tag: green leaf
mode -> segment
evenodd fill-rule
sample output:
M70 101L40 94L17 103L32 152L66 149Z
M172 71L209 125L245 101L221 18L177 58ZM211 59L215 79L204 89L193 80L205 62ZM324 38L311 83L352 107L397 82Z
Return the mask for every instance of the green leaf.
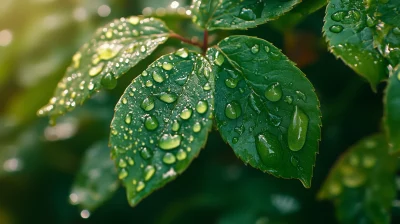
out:
M38 111L38 115L42 116L47 115L54 118L74 109L77 105L81 104L92 95L97 92L102 88L112 89L116 86L118 77L120 77L140 61L149 55L155 50L157 46L165 42L169 35L169 30L162 21L152 18L134 17L122 18L114 21L98 29L92 40L84 45L73 57L72 63L68 69L63 79L59 82L54 94L47 105Z
M118 187L119 183L116 169L113 162L110 157L110 152L108 146L107 141L102 141L95 144L87 150L83 159L82 165L76 177L69 197L71 203L79 205L82 209L86 209L92 211L102 204L112 196Z
M390 214L392 202L396 197L395 178L396 162L397 158L389 156L387 147L387 143L383 135L379 134L365 138L352 147L339 159L331 170L330 174L323 185L318 195L319 199L328 199L333 201L335 205L337 217L341 223L390 223Z
M400 151L400 92L400 66L397 66L397 69L393 73L389 79L384 100L384 124L390 147L389 146L389 151L392 153Z
M300 22L309 15L320 9L327 4L327 0L304 0L299 4L295 7L295 8L278 19L271 22L270 25L279 30L284 31L292 28L297 24Z
M119 177L123 182L127 189L129 203L133 206L138 203L152 192L174 179L176 175L182 173L199 153L201 148L205 145L208 134L212 126L212 119L214 108L213 90L214 86L214 78L209 63L199 54L182 49L173 54L165 55L156 61L129 85L116 106L115 113L111 126L111 134L110 141L113 157L119 168Z
M361 0L353 1L330 0L327 9L325 17L324 32L332 53L343 60L346 64L359 74L370 82L372 88L375 90L377 84L387 76L386 71L387 62L374 47L373 43L374 21L367 15L366 6Z
M311 84L297 67L272 44L264 40L246 36L231 36L220 42L216 47L209 49L208 56L213 63L213 70L216 74L216 116L217 124L223 138L234 150L237 156L254 167L279 177L300 179L305 187L310 187L313 167L315 162L315 155L318 151L318 143L320 136L321 115L317 97Z
M193 22L205 29L210 30L223 29L227 30L252 28L272 20L276 19L292 9L297 4L301 2L301 0L289 0L285 1L277 0L245 0L247 1L239 0L193 0Z

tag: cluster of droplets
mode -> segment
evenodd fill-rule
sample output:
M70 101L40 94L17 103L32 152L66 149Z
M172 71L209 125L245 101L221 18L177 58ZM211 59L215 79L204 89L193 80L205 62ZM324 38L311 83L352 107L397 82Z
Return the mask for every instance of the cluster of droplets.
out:
M334 33L338 33L342 32L344 28L343 25L350 24L358 24L361 19L361 13L357 10L353 9L351 10L341 10L336 12L331 15L331 19L336 22L339 23L329 27L329 30Z
M208 113L211 109L208 100L212 98L211 86L209 82L210 71L203 67L204 75L199 82L194 82L189 79L198 77L200 70L196 69L197 57L185 49L180 49L174 54L168 55L154 63L135 80L122 97L119 103L120 107L130 108L130 101L138 103L139 111L129 111L122 118L123 125L119 126L112 125L111 134L116 137L120 136L125 140L133 141L133 144L123 149L114 146L114 155L118 155L119 178L125 180L129 177L128 166L139 166L143 171L142 177L130 180L135 187L135 192L142 192L146 185L159 170L166 166L173 166L167 172L158 174L165 179L170 178L180 171L181 161L187 160L189 155L192 151L192 144L195 140L195 135L203 130L205 125L209 125ZM187 98L187 91L201 98L193 105ZM194 66L191 75L179 70L189 64ZM135 161L133 157L125 156L127 151L132 151L134 155L138 153L141 161ZM189 89L193 84L203 83L201 90ZM165 166L157 166L153 160L159 158ZM175 62L179 62L182 67L176 67ZM134 132L143 138L134 137ZM171 110L177 116L170 116ZM204 91L200 95L197 91ZM137 112L140 117L135 117ZM186 133L194 133L189 135Z

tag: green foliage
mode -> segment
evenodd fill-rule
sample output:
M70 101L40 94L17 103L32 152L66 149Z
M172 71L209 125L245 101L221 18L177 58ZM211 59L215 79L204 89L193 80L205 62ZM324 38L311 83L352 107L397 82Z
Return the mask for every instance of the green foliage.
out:
M385 103L385 110L384 123L387 135L390 148L389 148L391 152L400 152L400 115L399 117L400 111L400 66L397 66L397 69L393 73L389 79L385 97L384 99Z
M201 27L208 30L225 29L231 30L234 29L243 29L252 28L278 18L280 16L292 9L295 5L302 1L300 0L287 0L289 1L271 0L267 1L251 0L244 1L240 0L193 0L193 22L194 22Z
M214 84L214 77L209 64L201 55L182 49L172 54L163 56L152 64L138 77L128 87L116 106L114 118L111 124L111 134L110 141L113 157L119 168L119 177L123 182L127 189L129 203L133 206L140 202L143 198L172 180L186 169L194 158L198 156L200 150L205 144L212 125L212 119L214 108L213 88Z
M300 179L305 187L310 187L313 167L315 163L315 155L318 151L318 141L320 137L320 127L321 123L319 105L316 95L310 82L305 78L304 74L275 47L270 43L261 39L244 36L232 36L223 40L215 47L209 50L208 55L213 64L213 70L216 74L216 119L218 128L223 138L234 150L237 156L254 167L279 177Z
M337 211L337 216L341 223L390 223L390 210L392 202L395 198L396 192L395 184L396 158L392 157L388 154L388 146L383 134L366 137L351 148L336 162L318 195L320 199L328 199L334 201Z

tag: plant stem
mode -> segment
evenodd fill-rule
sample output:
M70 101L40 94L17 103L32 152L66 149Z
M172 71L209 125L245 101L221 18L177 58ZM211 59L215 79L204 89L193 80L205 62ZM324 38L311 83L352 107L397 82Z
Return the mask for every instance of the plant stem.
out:
M196 41L193 41L189 39L185 39L187 38L181 36L181 35L175 33L171 33L170 36L172 38L174 38L186 43L188 43L188 44L196 46L204 50L204 48L202 44Z

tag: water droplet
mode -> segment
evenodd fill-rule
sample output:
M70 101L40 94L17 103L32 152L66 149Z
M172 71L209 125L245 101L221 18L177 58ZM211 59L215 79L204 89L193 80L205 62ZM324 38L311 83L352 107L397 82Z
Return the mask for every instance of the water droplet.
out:
M132 120L132 114L130 113L128 113L125 118L125 122L126 124L130 124Z
M105 63L101 63L96 66L92 67L89 71L89 75L92 77L96 76L103 70L104 64Z
M231 101L233 102L227 104L225 108L225 115L230 119L236 119L241 116L242 111L241 107L239 103L235 101Z
M266 132L258 135L255 140L256 144L256 148L259 155L262 161L265 165L269 167L273 167L278 165L280 164L281 154L280 155L281 150L281 146L279 141L276 136L268 132Z
M122 102L123 104L127 104L128 102L129 101L125 98L122 98Z
M269 53L270 49L269 46L265 46L264 49L266 53Z
M216 55L214 62L216 65L221 66L223 64L224 60L224 56L219 52L217 52Z
M185 49L179 49L175 54L180 57L185 59L186 58L188 57L188 51Z
M145 121L145 125L146 129L150 131L154 130L158 127L159 123L156 117L155 117L151 115L151 116L146 117Z
M128 160L128 164L131 166L135 165L134 164L134 160L133 159L129 157L127 160Z
M265 92L265 97L270 101L275 102L280 100L282 96L282 89L279 83L276 83L269 85Z
M174 93L161 93L160 97L158 98L162 101L166 103L172 103L176 101L177 99L177 95Z
M166 164L172 164L176 162L176 156L175 158L174 154L170 153L166 153L163 158L163 162Z
M294 99L290 96L286 96L284 102L289 103L287 104L292 104L293 100Z
M208 105L206 101L199 101L197 105L196 106L196 111L200 114L204 114L208 109Z
M305 102L307 101L307 97L306 96L303 92L299 91L295 91L299 99L300 99Z
M175 132L179 130L180 126L180 123L179 125L178 121L175 120L172 125L172 129L171 127L172 131L176 131Z
M179 135L164 134L160 139L159 142L159 147L162 149L166 150L170 150L179 147L181 143L181 138L183 138Z
M257 44L255 45L251 48L251 52L254 54L258 53L259 51L259 45Z
M164 81L164 77L155 71L154 71L152 75L152 76L155 82L156 81L158 83L162 83Z
M177 153L176 158L180 161L184 160L185 158L186 160L187 154L183 149L180 149Z
M115 79L113 75L111 73L107 73L106 75L102 77L101 82L101 84L104 88L109 89L114 89L117 85L117 79Z
M299 162L298 158L295 156L291 156L290 161L293 166L297 167Z
M117 45L117 46L106 44L102 44L97 50L98 58L101 60L109 60L115 57L119 52L122 48L122 46Z
M152 87L153 86L153 82L151 80L147 80L145 85L147 86L145 87Z
M303 147L306 140L307 131L308 127L308 122L309 120L307 115L297 106L295 106L294 112L292 118L292 120L289 126L288 133L288 142L289 148L293 151L297 151L301 149Z
M343 26L339 25L333 25L328 29L332 32L335 33L339 33L343 30Z
M343 11L340 11L336 12L331 15L331 19L337 22L340 22L343 18L345 14L345 12Z
M392 30L394 34L399 35L400 35L400 28L398 27L394 27L396 28L392 28L394 29Z
M172 64L168 63L169 62L164 62L162 65L162 67L163 69L168 71L172 69L173 68Z
M144 149L143 147L140 153L141 157L146 160L150 159L153 155L152 150L151 152L148 148L144 147Z
M154 103L154 99L152 97L148 97L146 98L145 98L141 104L141 108L146 111L149 111L153 109L155 105Z
M140 20L139 17L135 16L131 16L128 20L128 22L132 24L133 25L137 25L138 24Z
M193 130L196 134L197 133L201 130L201 124L198 122L196 122L193 126Z
M225 80L225 85L228 87L233 89L234 88L237 86L238 80L230 78L229 78Z
M187 120L191 117L192 113L192 109L188 108L185 108L185 110L184 108L180 114L180 117L185 120Z
M126 169L121 169L121 170L118 175L118 178L122 180L123 179L127 177L128 175L128 173Z
M238 142L238 138L236 137L235 136L232 140L232 143L235 144Z
M138 192L142 191L145 187L145 183L141 181L139 181L137 186L136 189L137 193Z
M344 165L341 167L341 171L343 175L342 181L343 180L344 185L350 188L356 188L362 186L365 182L367 178L366 177L365 173L364 173L360 171L356 168L349 165Z
M79 52L75 54L72 59L73 60L74 68L78 68L80 65L80 61L82 56L81 53L79 53Z
M256 15L251 9L243 8L240 13L239 16L241 19L249 21L251 20L255 20L256 19Z
M121 158L118 163L118 165L120 168L124 168L128 165L127 164L125 160Z
M144 180L147 181L151 179L155 173L156 170L154 166L149 165L145 168L144 173Z
M363 166L368 169L373 167L373 165L374 167L376 163L376 159L373 155L369 155L367 154L363 156Z
M207 91L211 89L211 85L208 83L206 83L203 87L204 90Z
M249 96L248 101L251 108L258 114L260 114L261 113L262 103L259 98L258 95L256 98L252 92Z
M375 19L374 19L368 15L367 16L366 23L368 27L372 27L375 26Z

